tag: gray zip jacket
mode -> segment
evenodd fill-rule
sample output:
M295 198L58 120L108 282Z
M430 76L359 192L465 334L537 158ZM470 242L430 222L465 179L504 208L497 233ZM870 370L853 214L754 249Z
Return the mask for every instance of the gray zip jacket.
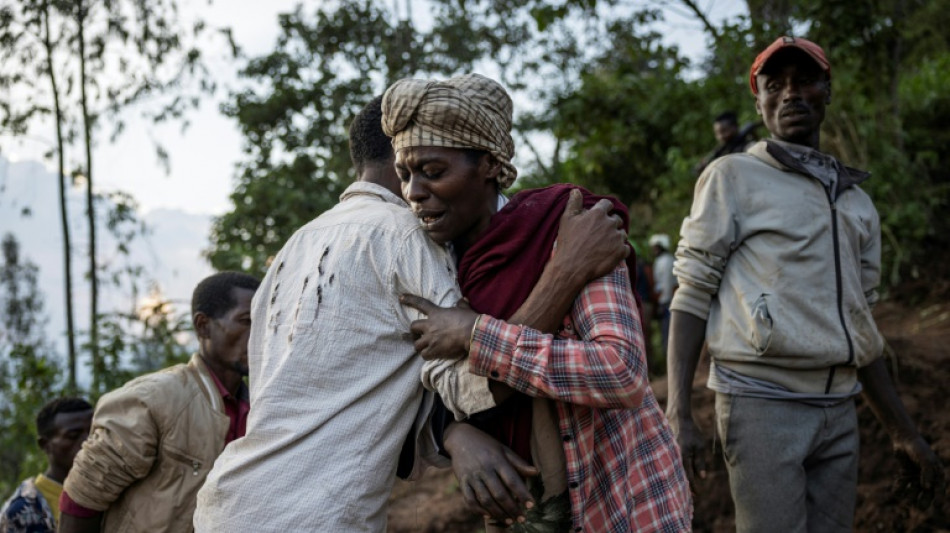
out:
M796 393L839 394L854 390L857 368L871 362L882 354L883 342L871 315L880 275L880 219L868 195L857 186L870 175L841 165L836 159L806 147L770 140L757 143L748 152L719 158L708 167L697 182L691 213L683 221L674 269L680 285L671 304L672 310L686 312L707 320L707 343L715 363L747 376L769 381Z

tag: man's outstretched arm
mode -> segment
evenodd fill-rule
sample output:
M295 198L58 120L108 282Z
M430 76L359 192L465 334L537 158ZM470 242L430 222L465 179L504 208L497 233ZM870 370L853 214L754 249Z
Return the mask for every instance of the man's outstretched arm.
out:
M690 313L673 310L671 316L667 360L668 394L666 414L681 451L684 468L691 485L698 474L700 478L706 478L706 460L702 435L693 417L691 405L692 386L705 338L706 321Z
M901 469L896 478L896 487L903 496L908 497L921 509L929 507L935 498L942 496L945 486L945 476L942 464L922 437L906 411L887 369L883 358L879 358L872 363L858 370L859 378L863 386L863 396L891 438L894 451L901 465Z

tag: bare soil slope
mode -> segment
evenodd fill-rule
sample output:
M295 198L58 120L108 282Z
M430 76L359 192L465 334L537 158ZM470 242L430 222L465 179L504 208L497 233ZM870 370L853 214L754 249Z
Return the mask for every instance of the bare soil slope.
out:
M945 286L935 292L931 286L923 304L890 301L880 304L874 313L892 351L892 369L896 375L902 397L911 415L945 465L950 466L950 411L948 407L950 364L950 293ZM950 498L945 494L942 502L926 511L917 510L892 496L891 483L898 466L891 454L889 440L866 405L858 401L862 443L856 531L865 532L950 532ZM481 531L481 519L467 512L453 475L447 471L429 471L423 479L413 483L399 482L392 495L389 519L389 532L464 533ZM710 449L716 448L708 478L697 483L694 529L700 532L726 532L734 530L734 519L726 475L717 444L710 439ZM704 386L706 369L702 368L694 385L695 411L706 434L712 436L713 396ZM653 382L654 390L662 402L666 396L666 381L662 378Z

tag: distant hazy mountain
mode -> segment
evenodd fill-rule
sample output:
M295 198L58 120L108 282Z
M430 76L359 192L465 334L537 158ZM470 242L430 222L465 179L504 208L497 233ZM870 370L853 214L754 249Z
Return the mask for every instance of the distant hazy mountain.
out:
M13 233L20 242L23 256L38 265L40 288L44 295L46 312L50 321L46 332L61 346L65 328L62 235L59 211L57 176L36 161L12 162L0 157L0 234ZM158 286L163 294L183 310L188 308L193 286L213 271L200 253L207 245L211 216L206 214L194 214L172 209L160 209L139 215L149 229L148 236L135 240L127 260L116 252L116 243L108 234L103 225L99 226L98 256L101 262L118 266L126 264L141 265L145 270L140 298L147 296L149 284ZM85 279L87 264L85 253L88 241L84 209L84 189L75 187L67 193L73 250L74 309L77 328L88 328L88 284ZM108 281L103 279L100 308L104 311L111 309L132 310L131 291L127 288L117 288Z

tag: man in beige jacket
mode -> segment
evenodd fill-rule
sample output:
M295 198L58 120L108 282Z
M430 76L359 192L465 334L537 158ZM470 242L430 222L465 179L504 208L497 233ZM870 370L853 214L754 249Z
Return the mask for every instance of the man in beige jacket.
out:
M260 281L254 277L235 272L222 272L206 278L195 289L192 302L192 320L199 342L199 351L189 362L137 378L100 398L95 411L91 432L65 481L65 489L60 501L62 516L59 531L68 533L110 531L186 532L191 530L197 492L216 459L228 442L243 436L249 407L247 390L242 378L248 374L247 343L250 326L250 303Z

